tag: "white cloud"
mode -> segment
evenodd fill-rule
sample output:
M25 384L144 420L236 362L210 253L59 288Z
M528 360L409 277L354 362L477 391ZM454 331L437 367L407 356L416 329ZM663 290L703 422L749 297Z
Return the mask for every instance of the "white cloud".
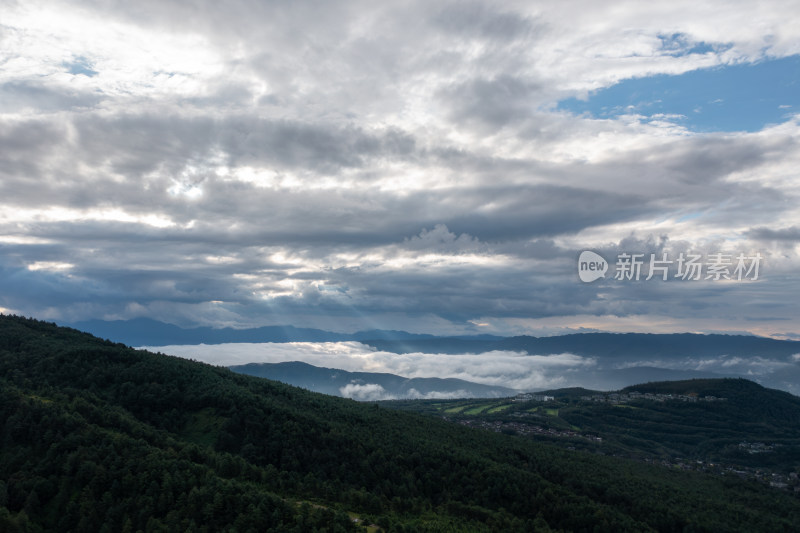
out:
M334 343L240 343L213 345L194 345L146 347L146 349L218 365L230 366L251 363L274 363L292 361L300 361L316 366L358 372L390 373L409 378L455 378L477 383L523 390L543 389L568 384L571 370L591 370L596 364L594 359L571 354L543 355L530 355L514 352L495 351L478 354L438 354L418 353L400 354L378 351L357 342ZM364 389L355 384L342 395L379 394L374 388Z
M351 383L339 389L341 396L361 401L372 401L394 399L396 398L388 393L380 384L359 384Z
M450 392L438 391L431 391L424 393L412 388L401 395L392 394L387 391L379 384L365 384L351 383L343 387L340 387L339 391L341 396L360 401L373 401L403 399L443 399L466 398L473 397L467 390L459 390Z
M406 394L404 398L413 399L442 399L463 398L467 398L472 396L467 390L459 390L451 392L435 391L430 391L426 393L422 393L411 387Z

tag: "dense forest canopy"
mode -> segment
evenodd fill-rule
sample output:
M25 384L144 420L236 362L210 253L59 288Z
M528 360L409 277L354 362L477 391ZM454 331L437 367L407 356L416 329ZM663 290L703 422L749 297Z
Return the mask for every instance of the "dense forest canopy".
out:
M428 417L319 394L191 361L137 350L50 323L13 316L0 317L0 531L359 531L372 524L386 531L793 531L800 522L800 501L791 495L737 479L722 479L562 449L523 438L475 430Z

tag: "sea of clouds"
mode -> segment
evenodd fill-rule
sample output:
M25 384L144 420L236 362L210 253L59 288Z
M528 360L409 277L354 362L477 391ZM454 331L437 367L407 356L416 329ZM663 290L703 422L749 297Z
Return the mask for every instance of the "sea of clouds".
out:
M156 346L142 347L152 351L222 366L300 361L314 366L356 372L388 373L410 378L454 378L485 385L505 387L523 391L533 391L569 387L584 387L597 390L613 390L640 382L697 377L745 377L768 387L782 389L796 394L800 393L797 383L800 378L800 353L788 358L756 357L745 358L723 355L715 357L700 357L686 356L662 359L638 358L626 361L604 362L595 358L566 353L547 355L529 355L523 352L493 351L477 354L408 353L403 354L381 351L360 342L337 342L243 343ZM342 388L340 395L360 400L397 399L378 384L358 382ZM411 390L405 398L428 398L453 397L454 393L418 392ZM703 374L675 374L651 373L659 369L663 371L690 372ZM636 368L641 368L646 374L628 374Z
M508 351L494 351L478 354L447 354L413 353L402 354L380 351L359 342L294 342L290 343L235 343L211 345L181 345L144 347L149 350L217 365L230 366L251 363L272 363L299 361L319 367L332 368L355 372L389 373L409 378L455 378L482 384L524 390L538 390L572 385L571 375L597 365L594 359L567 353L551 355L528 355L524 353ZM343 395L361 398L377 391L363 388L343 391Z

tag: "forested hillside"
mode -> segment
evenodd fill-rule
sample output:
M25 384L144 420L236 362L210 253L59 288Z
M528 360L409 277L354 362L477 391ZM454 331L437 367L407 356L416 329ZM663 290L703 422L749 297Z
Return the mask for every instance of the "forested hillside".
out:
M800 522L800 501L790 495L736 479L723 480L547 446L526 439L475 430L431 418L323 395L186 360L135 350L46 322L0 315L0 531L358 531L373 523L386 531L794 531Z
M753 479L789 491L800 490L800 398L785 392L766 388L748 380L737 379L701 379L640 384L614 392L601 392L575 388L545 391L537 394L524 394L513 398L404 401L383 401L382 406L428 415L471 427L524 436L569 448L706 472L713 475L731 475Z

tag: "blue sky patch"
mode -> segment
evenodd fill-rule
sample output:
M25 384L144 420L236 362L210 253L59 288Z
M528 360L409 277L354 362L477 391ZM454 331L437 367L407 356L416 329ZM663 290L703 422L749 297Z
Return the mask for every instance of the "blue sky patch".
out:
M758 131L770 124L781 123L800 111L800 56L796 55L774 60L691 71L680 75L662 75L624 80L616 85L591 93L586 101L570 98L559 102L557 109L598 118L611 118L628 114L639 114L654 120L668 120L682 125L693 131Z
M84 75L90 77L97 76L98 72L92 69L92 66L88 59L82 56L78 56L71 63L63 63L69 73L77 75Z
M702 41L701 42L691 41L684 33L676 33L669 35L659 35L662 45L662 51L670 55L677 57L685 56L693 54L703 54L714 51L719 52L730 48L732 46L728 44L718 44L712 45Z

